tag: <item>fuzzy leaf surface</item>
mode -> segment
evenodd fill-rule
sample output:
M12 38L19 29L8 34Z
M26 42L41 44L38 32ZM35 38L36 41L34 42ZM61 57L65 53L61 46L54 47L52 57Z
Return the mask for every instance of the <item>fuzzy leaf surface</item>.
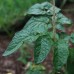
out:
M34 51L34 57L35 63L40 63L44 61L44 60L47 56L50 51L50 50L52 47L53 43L51 39L46 37L41 37L43 38L39 38L36 42L35 48Z
M59 31L65 32L65 27L59 24L57 24L56 27L56 29L61 30Z
M68 58L69 52L68 47L68 43L66 41L62 39L63 40L59 40L57 44L57 47L54 51L54 66L56 71L61 69L64 64L66 64Z
M40 35L41 35L47 32L48 28L47 23L46 25L46 21L43 20L47 18L46 17L42 17L42 20L41 17L36 17L38 18L32 17L28 22L24 28L22 29L24 30L19 31L21 32L16 33L12 40L7 48L7 49L3 55L4 56L5 56L9 55L17 50L18 50L18 49L23 43L24 42L32 42L36 40L39 36ZM43 23L43 21L44 21L44 22Z
M41 4L36 4L31 7L28 11L27 14L36 15L52 15L53 9L52 5L53 6L52 4L48 2L45 2ZM59 8L55 7L55 13L57 13L61 10Z
M69 18L68 18L63 15L64 14L58 13L57 16L58 18L57 19L59 24L63 24L61 25L68 24L68 25L73 23L72 22Z

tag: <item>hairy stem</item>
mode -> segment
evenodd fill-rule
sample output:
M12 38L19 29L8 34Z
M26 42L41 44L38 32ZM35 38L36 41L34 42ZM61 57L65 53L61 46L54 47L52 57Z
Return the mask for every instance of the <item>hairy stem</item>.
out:
M53 31L53 38L55 42L55 38L56 30L56 19L55 8L55 0L53 0L53 15L52 19Z
M55 38L56 30L56 19L55 6L55 0L52 0L53 6L53 13L52 20L53 32L53 40L56 41L56 36ZM53 67L53 71L52 74L55 74L55 69ZM54 46L53 48L53 54L54 52Z

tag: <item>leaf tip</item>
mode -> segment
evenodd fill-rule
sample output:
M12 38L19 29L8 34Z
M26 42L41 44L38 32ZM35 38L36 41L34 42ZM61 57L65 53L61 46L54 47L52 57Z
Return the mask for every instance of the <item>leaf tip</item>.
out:
M7 56L5 52L1 55L3 56Z

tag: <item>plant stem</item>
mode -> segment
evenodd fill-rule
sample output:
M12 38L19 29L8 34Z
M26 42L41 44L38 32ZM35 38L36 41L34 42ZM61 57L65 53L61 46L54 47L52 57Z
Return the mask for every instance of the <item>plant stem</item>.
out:
M56 36L55 38L56 30L56 19L55 6L55 0L52 0L53 6L53 13L52 20L53 32L53 40L56 41ZM53 67L53 71L52 74L55 74L55 69ZM53 54L54 52L54 46L53 48Z
M56 19L55 8L55 0L53 0L53 15L52 19L53 31L53 38L55 42L55 38L56 30Z

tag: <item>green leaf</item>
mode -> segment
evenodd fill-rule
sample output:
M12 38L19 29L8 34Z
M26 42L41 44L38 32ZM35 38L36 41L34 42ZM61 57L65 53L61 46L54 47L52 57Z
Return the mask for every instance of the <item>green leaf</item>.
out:
M41 4L36 4L31 7L28 11L27 14L36 15L46 15L44 14L49 15L54 15L52 14L53 10L53 6L52 8L53 5L52 4L48 2L45 2ZM59 8L55 7L55 13L57 13L61 10Z
M51 39L47 37L43 37L39 38L36 42L34 52L34 59L35 63L40 63L44 61L44 60L47 56L50 51L51 48L53 43Z
M67 36L63 39L68 43L69 43L70 37L71 36Z
M48 31L48 26L49 18L45 16L36 16L38 17L33 17L31 18L23 29L27 30L28 28L28 31L34 34L39 34L37 33L44 34Z
M57 47L54 51L54 66L56 71L61 69L63 65L67 63L67 61L69 53L68 46L69 46L67 42L66 41L62 39L63 40L59 40L57 44Z
M69 56L69 60L72 62L74 62L74 48L70 48L69 51L70 52Z
M51 6L51 4L47 2L45 2L41 4L36 4L31 7L28 11L27 13L29 14L36 15L42 15L47 14L47 13L46 9L47 11Z
M27 74L45 74L45 72L44 71L34 70L35 71L30 70L25 73Z
M48 34L51 38L52 40L53 38L53 32L49 32ZM56 32L55 37L58 41L59 37L59 36Z
M74 33L72 33L70 37L71 42L74 43Z
M25 41L26 42L31 43L35 41L39 36L40 35L33 36L35 35L31 35L29 36L24 39Z
M18 49L23 43L24 42L32 42L36 40L40 35L45 34L48 30L48 25L46 24L48 21L47 22L43 20L45 19L49 19L45 17L36 17L38 18L32 17L28 22L24 28L22 29L24 30L19 31L21 32L16 33L12 40L7 49L3 55L4 56L5 56L9 55L17 50L18 50ZM44 22L43 23L43 21L44 21Z
M41 6L44 8L42 9L48 9L52 7L52 4L48 2L44 2L42 4L41 2Z
M27 14L37 15L44 14L47 12L43 11L40 4L36 4L34 5L28 10Z
M50 24L48 24L48 29L51 29L52 27L52 25Z
M28 70L27 70L26 74L45 74L45 67L44 66L39 64L39 65L32 64Z
M61 30L59 31L65 32L65 27L59 24L57 24L56 27L56 29Z
M56 14L60 12L61 9L60 9L56 7L55 8L55 12ZM51 12L49 13L53 15L53 5L49 10L48 12Z
M30 41L30 42L32 42L38 38L38 36L35 36L33 35L33 36L29 36L29 34L27 33L27 31L23 30L15 34L15 35L4 53L3 56L6 56L11 54L17 50L18 50L19 47L22 46L22 45L24 42ZM28 40L26 41L26 40ZM29 37L28 36L29 36Z
M9 55L14 52L23 44L23 40L26 35L25 36L24 31L20 31L19 33L16 33L11 42L4 53L3 56L5 56Z
M44 17L35 17L37 18L33 17L28 21L28 22L24 28L22 29L24 30L19 31L21 32L16 33L12 40L7 49L3 55L4 56L5 56L9 55L17 50L18 50L18 49L23 43L24 41L24 43L27 42L31 43L32 42L36 40L39 36L40 35L41 35L47 32L48 30L48 25L45 23L49 23L48 22L48 18ZM46 20L47 18L47 21L44 20Z
M59 13L58 15L57 13L57 17L58 23L63 25L66 24L72 24L72 21L68 18L63 15L64 14Z
M25 57L20 57L16 60L19 61L24 64L28 64L26 63L28 62Z

